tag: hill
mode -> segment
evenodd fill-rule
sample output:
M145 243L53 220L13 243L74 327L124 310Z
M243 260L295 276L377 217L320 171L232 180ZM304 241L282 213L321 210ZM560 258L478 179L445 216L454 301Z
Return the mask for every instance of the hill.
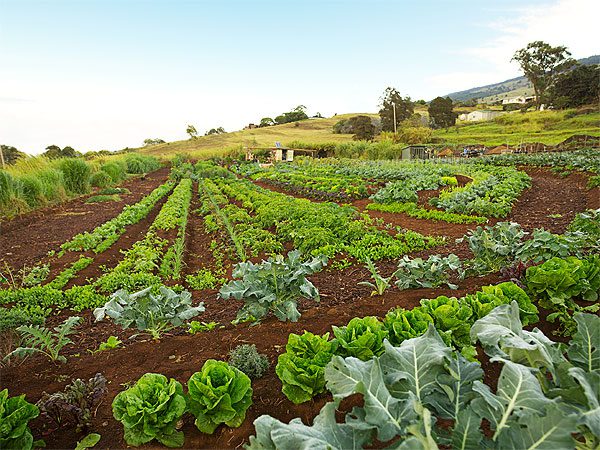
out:
M274 147L276 142L280 142L284 145L292 141L300 141L308 143L337 142L343 142L352 141L352 135L346 134L333 134L332 129L333 125L340 120L348 118L357 114L349 114L337 115L330 118L315 118L291 123L260 128L249 129L216 135L200 136L196 139L191 139L143 147L137 151L161 157L170 157L177 153L186 153L196 157L204 157L222 153L224 149L241 148L245 146ZM364 114L371 116L377 116L374 114Z
M513 97L521 95L533 95L533 87L526 77L521 76L498 83L477 87L462 91L451 93L446 95L455 101L465 101L473 99L479 99L483 103L489 103L501 100L504 98ZM588 65L600 64L600 55L594 55L587 58L578 59L579 64Z

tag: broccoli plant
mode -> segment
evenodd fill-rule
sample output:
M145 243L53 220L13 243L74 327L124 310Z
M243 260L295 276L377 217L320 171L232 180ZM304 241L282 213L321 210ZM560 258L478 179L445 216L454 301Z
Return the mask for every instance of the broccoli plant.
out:
M125 328L135 326L139 330L151 334L154 339L159 339L163 333L175 327L180 326L186 321L202 313L205 309L202 302L195 308L192 304L191 292L183 291L180 295L168 288L161 286L158 294L153 294L150 287L133 294L129 294L124 290L120 290L114 293L109 301L103 307L94 309L95 321L101 321L107 316L113 319L115 323Z
M259 264L244 262L237 264L233 272L233 277L237 279L220 288L219 296L224 299L244 300L245 304L238 313L237 317L242 320L251 316L259 321L272 311L277 318L282 321L289 320L295 322L300 316L297 306L298 298L308 298L319 302L319 294L316 287L305 277L321 270L328 260L323 256L316 257L309 261L303 262L299 251L290 251L285 259L281 254L268 259Z

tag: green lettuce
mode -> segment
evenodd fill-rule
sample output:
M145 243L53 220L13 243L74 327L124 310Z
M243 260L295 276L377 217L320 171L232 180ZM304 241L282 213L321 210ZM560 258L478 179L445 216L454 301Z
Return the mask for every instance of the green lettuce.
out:
M336 354L344 357L351 356L358 358L365 361L382 354L384 350L383 341L388 336L388 332L384 327L383 323L373 316L368 316L363 318L354 318L349 322L347 326L341 327L332 326L333 330L338 347Z
M24 395L8 398L8 390L6 389L0 391L0 449L28 450L32 448L34 444L33 438L30 430L27 423L39 415L39 411L38 407L26 401Z
M438 331L447 344L449 339L456 347L461 348L470 346L470 339L469 335L470 327L475 319L472 308L465 302L460 301L454 297L450 298L446 296L440 296L435 299L421 300L421 304L425 312L433 317L435 326Z
M123 423L125 429L124 436L128 445L137 446L147 443L155 439L164 445L170 447L181 447L184 442L184 434L176 430L176 425L186 410L186 403L181 383L173 379L168 380L162 374L145 373L134 386L118 394L113 401L112 405L114 418Z
M423 307L416 307L411 310L406 310L403 308L397 308L389 311L384 318L384 326L388 332L388 339L392 345L397 346L401 344L404 340L413 338L424 334L427 330L430 323L434 323L431 315L424 311Z
M508 304L515 300L519 306L521 319L524 326L538 322L539 320L537 307L531 301L529 297L524 290L512 282L505 282L497 285L483 286L481 290L473 294L467 295L464 299L473 310L475 319L479 319L490 313L494 308L503 304Z
M245 419L246 412L252 403L252 391L250 378L245 374L236 368L231 366L225 362L210 359L205 362L200 372L193 373L188 382L188 409L196 417L195 424L200 431L211 435L222 422L231 427L239 427Z
M289 335L285 353L279 355L276 373L283 385L282 391L291 402L299 404L307 401L325 390L324 368L330 361L337 347L337 343L329 340L329 333L319 336L306 331L301 335L293 334Z

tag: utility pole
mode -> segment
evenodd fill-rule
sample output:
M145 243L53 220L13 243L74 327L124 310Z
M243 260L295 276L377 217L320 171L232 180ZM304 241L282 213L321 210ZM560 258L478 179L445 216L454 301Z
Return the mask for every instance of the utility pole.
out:
M5 169L5 162L3 153L3 149L1 145L0 146L0 157L2 165L2 168Z
M396 107L395 103L392 103L393 107L393 112L394 130L394 134L397 134L397 130L396 115Z

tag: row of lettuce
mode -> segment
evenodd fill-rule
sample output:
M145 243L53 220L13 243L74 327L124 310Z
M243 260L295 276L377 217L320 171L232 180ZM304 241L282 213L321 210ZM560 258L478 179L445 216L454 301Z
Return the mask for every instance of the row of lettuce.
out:
M595 449L600 443L598 399L600 320L596 315L578 313L575 317L577 328L569 345L555 343L539 330L526 331L522 318L535 319L517 303L527 297L504 284L507 296L518 298L507 304L504 299L480 318L466 327L468 345L479 344L490 359L502 367L496 388L484 384L484 371L478 362L469 360L449 344L433 323L426 320L418 333L407 333L394 311L389 312L382 327L370 318L354 319L345 327L334 327L335 340L329 341L327 334L321 337L306 332L302 335L290 335L285 353L280 355L276 371L283 382L283 393L294 402L304 402L326 389L333 395L333 401L326 404L310 426L295 418L288 425L266 414L255 420L256 436L250 437L249 449L345 448L367 448L376 443L394 443L394 448L435 449L441 446L465 449L494 448L561 448ZM124 426L124 438L128 445L137 446L156 440L169 447L182 447L186 441L179 425L185 413L190 413L198 430L212 435L221 424L235 428L242 424L252 403L253 391L250 376L222 361L207 360L199 371L189 377L186 394L180 382L160 374L146 373L132 386L118 394L112 402L113 416ZM29 449L36 445L27 423L39 414L40 408L27 402L23 396L11 397L6 389L0 393L0 416L4 425L0 430L0 443L3 447ZM84 425L91 426L92 407L106 390L98 375L87 384L79 380L79 405L90 413ZM359 394L364 400L340 421L335 417L341 400ZM51 403L45 398L38 403L47 416ZM481 431L484 420L490 425L488 434Z
M134 153L121 156L100 158L93 160L86 160L82 158L67 158L52 160L40 157L23 159L14 166L4 170L0 170L0 216L11 216L29 211L47 205L61 202L71 197L89 193L93 187L106 188L118 184L133 174L144 174L157 170L161 164L155 157Z
M530 186L531 181L528 175L513 168L491 165L412 163L397 161L369 161L338 159L321 159L302 158L290 164L279 164L265 169L257 164L243 164L231 167L236 172L284 189L292 193L319 199L342 202L369 196L375 202L371 208L384 208L390 212L403 212L413 216L456 223L484 223L487 217L506 217L522 191ZM425 216L430 209L417 207L418 191L440 190L439 196L430 199L431 205L439 208L436 215ZM457 179L458 175L469 179L462 187Z

